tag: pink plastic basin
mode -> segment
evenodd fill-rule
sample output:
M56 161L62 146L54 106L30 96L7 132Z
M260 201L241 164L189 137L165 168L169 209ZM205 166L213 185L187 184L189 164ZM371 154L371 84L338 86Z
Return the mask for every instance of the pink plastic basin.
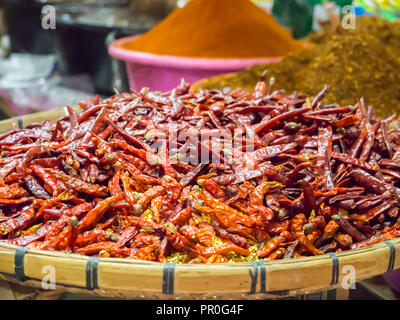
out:
M124 49L124 44L136 40L137 36L118 39L109 46L108 51L111 56L125 61L130 86L132 89L139 90L144 87L148 87L154 91L167 91L177 86L180 82L182 78L191 83L193 83L201 79L224 73L234 72L256 64L266 64L279 62L282 58L281 57L269 58L235 59L218 59L192 58L152 54Z

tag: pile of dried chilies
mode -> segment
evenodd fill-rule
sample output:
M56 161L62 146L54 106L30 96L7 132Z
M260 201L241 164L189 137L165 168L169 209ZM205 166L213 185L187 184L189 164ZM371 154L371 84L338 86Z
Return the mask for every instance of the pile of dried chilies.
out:
M299 93L287 95L280 91L273 91L273 83L259 82L253 94L240 90L225 92L215 90L193 93L185 82L167 94L146 91L117 94L106 100L95 98L79 104L85 110L77 114L68 106L68 115L54 124L49 121L9 131L0 136L1 159L0 164L0 231L3 242L46 250L60 250L104 257L122 257L164 262L211 263L299 257L359 248L398 237L400 233L399 211L400 199L400 129L394 116L384 120L377 119L372 107L365 106L362 99L354 106L323 105L322 100L327 92L326 88L312 100ZM193 164L180 160L182 150L201 150L200 146L166 138L182 130L210 138L205 148L212 153L224 130L246 132L253 139L230 150L222 150L218 155L222 162ZM148 157L153 142L159 142L159 152ZM175 150L175 160L171 159L171 150ZM233 140L242 139L235 134Z

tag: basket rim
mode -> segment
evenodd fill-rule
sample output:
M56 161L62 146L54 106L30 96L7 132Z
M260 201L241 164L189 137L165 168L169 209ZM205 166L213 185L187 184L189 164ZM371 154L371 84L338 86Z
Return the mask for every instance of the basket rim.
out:
M200 263L198 264L176 263L175 269L205 269L210 270L219 269L227 267L236 269L241 268L248 270L253 264L254 261L244 262L231 262L214 264ZM331 261L331 256L327 254L316 256L310 256L299 258L283 259L268 261L263 260L266 267L290 265L296 264L303 265L308 262L325 261ZM26 254L40 255L48 257L49 259L56 258L67 258L78 261L79 260L88 260L90 256L69 252L43 250L25 247L27 250ZM148 261L144 260L138 260L126 258L99 258L100 263L123 264L129 264L135 266L142 267L147 266L162 270L165 263L161 262ZM383 241L378 243L358 249L349 250L335 253L338 259L349 256L354 257L358 257L372 252L373 251L382 251L387 250L388 246ZM0 257L1 255L1 249L17 250L20 246L9 244L3 241L0 241ZM395 246L396 250L400 248L400 237L387 241Z

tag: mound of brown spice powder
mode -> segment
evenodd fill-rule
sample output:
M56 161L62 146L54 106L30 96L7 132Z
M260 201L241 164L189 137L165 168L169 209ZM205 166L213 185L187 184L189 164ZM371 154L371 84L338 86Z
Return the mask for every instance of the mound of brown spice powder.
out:
M201 81L198 86L202 88L221 88L225 87L251 89L262 76L275 78L275 89L283 89L288 92L299 91L309 95L315 95L322 90L325 84L329 86L329 91L325 99L325 103L337 103L341 105L353 105L363 96L366 103L375 107L377 115L386 116L400 111L400 47L395 35L400 26L399 22L390 22L375 18L364 18L359 21L359 28L355 30L349 30L339 29L337 33L328 35L323 39L321 35L313 37L319 44L308 50L288 55L280 63L269 65L258 65L241 72L215 77Z
M178 8L161 23L135 41L126 44L125 49L163 55L212 58L237 58L276 57L283 56L290 52L298 51L303 49L303 43L292 38L289 32L278 24L272 16L248 0L191 0L182 8Z

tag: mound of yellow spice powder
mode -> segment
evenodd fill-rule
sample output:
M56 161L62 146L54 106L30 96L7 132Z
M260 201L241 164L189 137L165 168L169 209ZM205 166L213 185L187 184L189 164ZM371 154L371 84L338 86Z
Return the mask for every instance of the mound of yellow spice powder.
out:
M329 87L329 92L324 100L325 103L337 103L341 105L353 105L363 96L366 103L375 107L376 112L380 117L400 112L400 38L396 37L396 30L400 30L400 23L387 21L377 18L363 18L360 22L359 29L353 30L340 29L337 33L323 36L317 34L309 39L318 43L311 49L289 55L278 64L254 66L244 71L227 75L217 76L200 82L196 85L203 88L222 88L226 87L252 89L262 76L268 78L275 77L275 89L283 89L289 92L298 91L311 95L315 95L322 90L326 83Z

